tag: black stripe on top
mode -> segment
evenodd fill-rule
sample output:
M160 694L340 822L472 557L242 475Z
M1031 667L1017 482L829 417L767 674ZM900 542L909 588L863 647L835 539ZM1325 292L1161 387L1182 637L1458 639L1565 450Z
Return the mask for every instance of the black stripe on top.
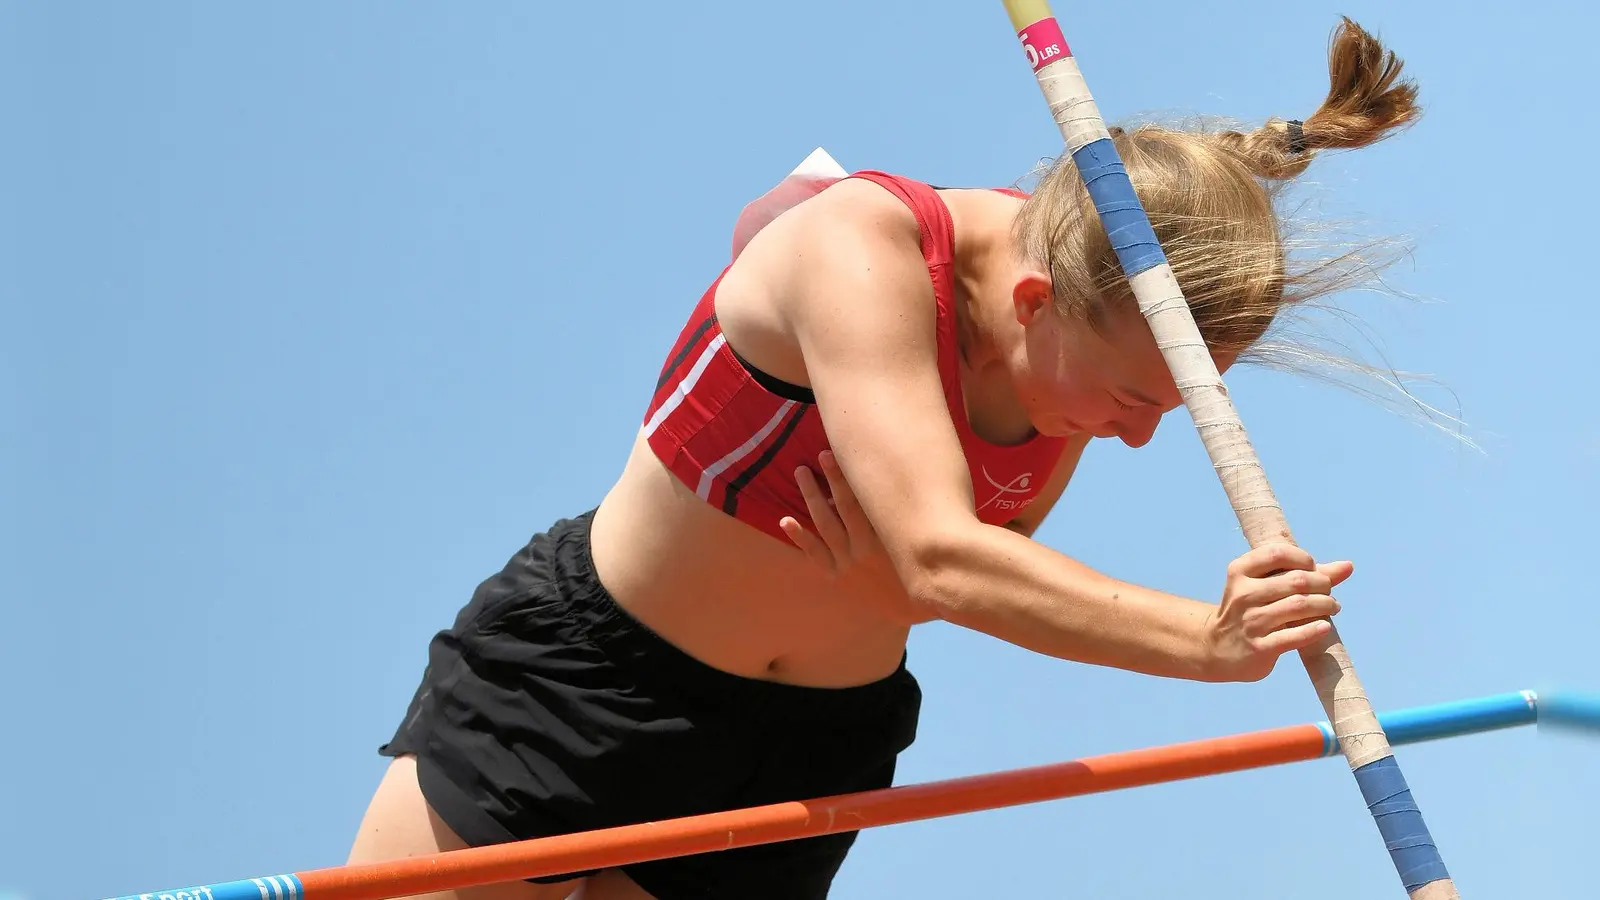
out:
M785 381L775 377L759 369L741 356L732 348L731 344L726 344L729 350L743 367L758 384L769 392L785 399L811 405L816 403L814 392L810 388Z
M665 366L656 386L657 392L673 378L678 368L696 348L699 343L709 329L716 324L716 317L713 313L697 326L684 344L683 348Z
M811 389L776 378L759 369L741 356L729 344L728 349L740 364L760 386L772 393L785 399L815 405L815 395ZM655 388L658 392L677 374L677 370L693 352L708 330L718 322L714 312L698 325L690 335L682 348L665 366Z
M803 405L793 410L781 430L764 451L745 469L729 481L724 497L722 507L723 511L730 515L736 515L739 492L765 469L791 436L803 418L813 408Z

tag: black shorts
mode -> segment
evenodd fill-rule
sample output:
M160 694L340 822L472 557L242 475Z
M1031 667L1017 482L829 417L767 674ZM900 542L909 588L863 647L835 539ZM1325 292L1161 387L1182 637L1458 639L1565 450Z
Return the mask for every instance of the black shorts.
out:
M659 637L619 607L595 576L589 548L592 511L539 533L495 575L482 582L451 628L432 638L424 676L398 731L379 753L416 755L421 790L437 815L470 846L485 845L891 786L897 755L914 740L921 699L920 687L906 667L871 685L838 689L799 687L743 678L704 665ZM714 898L818 900L826 894L856 835L850 832L639 863L623 869L657 900ZM590 873L571 873L531 880L552 883Z

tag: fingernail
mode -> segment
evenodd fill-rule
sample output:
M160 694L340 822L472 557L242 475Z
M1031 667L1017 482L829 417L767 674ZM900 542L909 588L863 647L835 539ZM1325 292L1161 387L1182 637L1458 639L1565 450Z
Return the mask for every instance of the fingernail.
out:
M819 460L825 465L833 465L835 461L832 451L824 450L819 455Z

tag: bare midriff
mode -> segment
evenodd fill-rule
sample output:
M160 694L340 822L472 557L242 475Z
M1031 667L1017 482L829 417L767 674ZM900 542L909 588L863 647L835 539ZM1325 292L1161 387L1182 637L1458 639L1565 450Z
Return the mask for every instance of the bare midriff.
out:
M621 606L662 638L709 666L741 676L812 687L848 687L876 681L894 672L903 656L910 627L919 619L903 592L893 596L848 580L836 580L794 547L739 521L704 502L663 467L642 439L637 440L621 477L600 505L593 523L593 550L598 578Z

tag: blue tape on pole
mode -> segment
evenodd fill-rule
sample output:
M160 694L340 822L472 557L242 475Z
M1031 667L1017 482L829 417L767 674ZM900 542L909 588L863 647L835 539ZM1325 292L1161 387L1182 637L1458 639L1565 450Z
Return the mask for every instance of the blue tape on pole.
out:
M113 900L300 900L304 896L300 880L294 875L278 875L216 884L137 894L117 898Z
M1354 769L1355 778L1373 816L1393 862L1408 893L1422 886L1449 877L1441 856L1424 822L1395 758L1391 756Z
M1110 138L1102 138L1085 145L1071 155L1089 193L1126 276L1131 277L1154 268L1166 260L1147 215L1139 201L1123 164Z

